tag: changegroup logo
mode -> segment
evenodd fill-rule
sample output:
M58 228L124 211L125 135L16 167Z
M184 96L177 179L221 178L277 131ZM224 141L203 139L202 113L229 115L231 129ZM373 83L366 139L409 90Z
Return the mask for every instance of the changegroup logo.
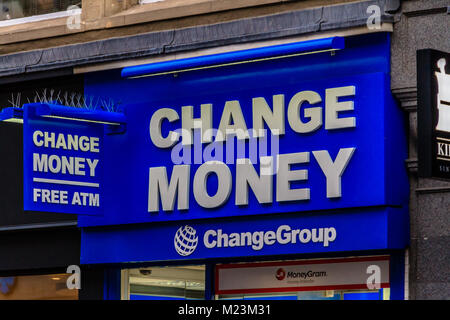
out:
M192 226L186 225L179 228L175 234L174 239L174 245L175 249L179 255L184 256L188 256L194 252L197 246L198 242L198 236L196 236L196 231Z
M276 276L275 274L276 279L281 281L282 280L286 277L286 273L284 269L283 268L279 268L276 272Z

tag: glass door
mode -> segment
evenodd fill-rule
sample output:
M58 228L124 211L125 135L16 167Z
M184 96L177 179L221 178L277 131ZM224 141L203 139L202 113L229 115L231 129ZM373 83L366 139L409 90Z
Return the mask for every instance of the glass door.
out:
M132 300L181 300L204 299L205 295L205 265L199 265L197 266L158 267L152 267L129 269L125 269L122 275L125 279L127 283L121 285L127 285L129 291L121 298Z

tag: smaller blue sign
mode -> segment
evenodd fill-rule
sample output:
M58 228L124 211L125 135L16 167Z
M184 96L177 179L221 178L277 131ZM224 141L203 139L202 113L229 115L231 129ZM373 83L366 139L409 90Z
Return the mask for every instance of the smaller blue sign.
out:
M14 277L4 277L0 278L0 292L5 295L9 293L11 293L10 292L16 281L16 278Z
M100 214L102 198L101 185L102 171L103 125L89 123L52 117L38 116L36 112L41 104L33 104L24 106L23 136L24 140L24 211L33 211L56 212L80 214Z

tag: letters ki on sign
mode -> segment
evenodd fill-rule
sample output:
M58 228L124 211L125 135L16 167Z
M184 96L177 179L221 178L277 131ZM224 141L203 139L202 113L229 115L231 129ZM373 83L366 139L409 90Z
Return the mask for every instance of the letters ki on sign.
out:
M419 174L423 177L429 177L445 179L450 179L450 74L449 70L450 54L434 50L425 49L418 51L418 67L417 71L418 95L418 126L419 144L418 148L419 168Z

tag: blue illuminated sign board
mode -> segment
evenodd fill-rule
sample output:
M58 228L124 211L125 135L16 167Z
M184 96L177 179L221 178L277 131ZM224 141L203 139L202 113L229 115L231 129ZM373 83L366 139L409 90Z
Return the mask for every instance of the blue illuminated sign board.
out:
M388 205L402 205L407 197L406 174L403 163L406 155L401 115L390 94L387 57L388 46L365 42L349 46L332 56L328 52L277 60L163 75L123 79L118 72L95 73L86 79L86 94L108 95L123 103L128 127L124 134L105 138L104 171L110 173L103 178L104 191L115 201L103 201L104 216L79 218L79 225L88 226L198 219ZM259 134L259 129L266 129L266 134Z
M99 214L102 195L102 168L103 126L95 124L71 120L37 116L36 111L42 105L38 104L24 106L24 210L29 211L58 212L84 214Z
M166 223L158 223L139 226L121 226L121 228L83 228L82 233L82 248L81 263L111 263L200 259L209 258L244 257L300 253L376 250L384 250L390 248L402 248L406 245L408 236L404 226L407 221L405 210L396 208L372 208L346 211L331 211L325 214L282 214L261 216L256 219L248 216L237 219L228 219L224 218ZM395 228L396 232L392 232L391 228Z
M127 129L115 134L106 133L105 125L33 116L31 111L24 115L25 149L25 210L79 213L78 224L82 229L83 263L108 262L115 253L120 261L156 260L299 252L379 249L402 246L403 231L391 242L387 231L394 220L396 227L402 225L409 191L404 163L406 144L402 116L390 93L388 36L384 35L350 38L343 49L332 55L328 52L176 73L122 77L120 69L86 75L85 95L106 96L121 102ZM141 241L147 237L159 247L161 238L171 246L151 249L143 257L126 238ZM89 227L121 225L122 230L114 232ZM57 198L61 201L63 194L51 190L64 190L66 203L52 202ZM153 223L140 228L123 226L137 223Z

